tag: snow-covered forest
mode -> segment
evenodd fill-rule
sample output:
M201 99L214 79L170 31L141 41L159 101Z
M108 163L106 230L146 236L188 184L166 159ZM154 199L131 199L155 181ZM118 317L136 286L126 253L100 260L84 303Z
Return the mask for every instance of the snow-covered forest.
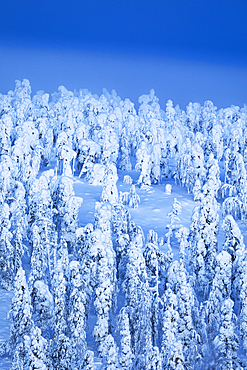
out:
M2 313L0 327L1 352L0 369L23 370L87 370L91 369L114 370L206 370L247 369L247 252L245 246L247 215L247 106L219 109L209 100L202 105L190 102L185 111L168 101L164 110L160 106L154 91L140 97L138 109L129 99L122 100L114 90L110 93L104 89L100 97L85 89L72 92L61 86L51 96L42 90L32 95L29 80L16 81L15 89L0 97L0 274L1 278L0 301ZM155 211L157 216L153 224L148 223L150 214ZM155 203L155 194L160 198Z

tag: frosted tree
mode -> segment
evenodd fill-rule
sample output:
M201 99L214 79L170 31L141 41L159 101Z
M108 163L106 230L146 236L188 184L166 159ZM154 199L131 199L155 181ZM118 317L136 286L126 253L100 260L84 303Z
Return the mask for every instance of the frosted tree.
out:
M116 185L118 178L116 166L112 164L105 168L103 187L101 198L101 202L111 202L109 203L114 204L118 203L118 190Z
M225 233L225 240L223 245L223 249L227 251L231 256L232 261L233 265L237 260L240 256L241 257L244 252L245 248L245 246L243 242L243 237L239 228L236 222L232 216L228 215L229 216L226 216L223 222L223 229Z
M138 194L137 195L135 185L132 185L130 189L128 202L129 207L134 208L134 209L138 208L138 207L140 203L140 198Z
M93 351L89 350L87 350L84 356L81 368L84 370L93 370L95 369L94 362L94 355Z
M158 347L153 347L151 351L147 354L147 358L146 361L147 365L146 366L147 370L162 370L162 364L160 352Z
M209 185L212 186L214 190L214 194L217 198L219 190L221 186L220 175L220 170L218 162L218 160L214 158L213 152L212 154L211 152L205 163L206 173L206 177L205 175L206 181L207 181L211 184Z
M239 185L241 182L241 180L246 180L246 172L244 164L243 157L241 153L239 153L239 148L238 143L235 139L234 137L233 137L228 148L226 149L225 154L225 182L233 187L233 194L231 195L236 195L239 191Z
M165 283L167 270L171 262L171 260L168 255L161 251L158 245L158 234L153 231L154 230L149 230L147 237L147 242L143 254L145 261L147 273L152 300L151 316L152 332L152 343L154 347L158 338L159 318L159 313L160 299L159 294L162 290ZM162 288L160 287L162 284Z
M126 370L130 370L132 366L132 363L134 356L131 349L131 339L129 323L128 310L126 307L123 307L120 312L118 316L118 327L121 339L119 358L119 362L122 369Z
M101 370L115 370L119 369L118 362L117 350L116 345L114 339L110 333L106 338L105 341L105 349L103 355Z
M93 169L94 165L97 161L100 156L101 151L101 147L95 141L87 139L84 138L79 141L78 146L78 161L81 165L79 176L80 177L84 174L88 176L90 176L91 172Z
M33 327L30 335L25 335L22 342L17 346L12 363L11 370L24 369L38 369L47 370L52 368L48 353L47 346L47 342L41 335L41 331L38 327Z
M82 277L82 273L80 265L78 261L72 261L70 264L70 285L69 308L69 312L68 319L70 334L70 340L73 357L72 355L72 359L73 365L75 369L80 369L81 358L84 356L86 348L86 324L88 300L87 295L85 291L86 287Z
M196 245L192 252L191 256L190 265L192 272L195 284L195 289L199 297L206 297L208 293L208 281L206 275L205 260L206 254L206 250L204 242L202 239L198 239L196 243Z
M161 328L162 332L161 337L161 346L162 360L163 366L164 368L169 360L170 347L173 346L176 341L177 334L178 330L178 323L179 315L177 311L177 299L176 294L174 294L169 284L166 289L162 298L163 308L161 315Z
M185 361L182 348L182 343L179 341L177 341L173 343L172 344L169 348L168 356L166 364L165 369L170 370L185 370L186 368Z
M192 215L192 220L190 228L190 234L189 239L191 256L198 258L200 253L200 260L203 256L204 261L198 261L201 265L205 267L205 277L208 283L208 287L210 287L214 274L214 269L213 265L214 261L217 251L217 239L219 218L218 211L218 207L217 202L214 196L214 192L212 187L208 183L203 186L203 190L200 196ZM203 253L204 248L199 240L202 240L204 244L205 250ZM199 246L200 251L196 250ZM195 261L195 266L197 263Z
M75 196L73 188L73 180L67 177L63 176L59 179L58 179L53 188L52 194L53 208L55 209L53 217L53 220L55 224L60 237L63 220L67 212L67 206L69 202L70 198ZM64 229L66 229L66 225L63 225Z
M102 231L102 236L105 240L106 243L110 246L112 246L112 232L111 225L112 211L112 207L110 203L104 203L96 202L95 205L95 212L94 216L95 224L95 229L98 229Z
M75 254L80 262L81 262L82 266L84 265L84 261L87 257L88 255L88 251L90 246L91 234L92 233L94 228L92 224L88 223L85 227L76 229L76 249Z
M152 335L151 312L152 301L147 280L147 275L145 261L140 248L140 242L138 242L138 234L135 240L130 247L128 254L128 262L127 262L125 279L122 285L125 295L126 303L125 305L129 307L129 315L131 338L131 342L132 350L135 355L142 355L152 347Z
M230 298L231 292L231 283L232 265L230 253L223 251L217 255L216 259L215 274L212 283L211 291L210 291L208 299L206 302L207 328L207 332L209 341L209 345L211 345L218 331L220 323L220 306L224 299Z
M60 334L58 337L55 348L54 349L52 355L52 361L54 370L72 370L72 356L70 342L69 338L64 334Z
M160 143L156 143L152 146L151 157L151 179L152 183L157 184L159 184L161 180L161 170L160 166L161 160L161 145Z
M213 342L214 346L215 362L214 366L221 370L231 369L243 369L242 363L238 357L237 352L239 348L239 340L235 332L235 326L234 322L237 319L233 311L234 302L230 299L225 299L222 303L220 313L220 317L221 321L218 335L216 337Z
M52 328L54 332L54 340L57 340L61 334L64 334L67 327L66 316L66 281L64 277L61 261L60 263L58 260L53 277L52 284L52 288L54 303L54 320Z
M117 235L115 243L116 249L116 257L117 277L120 285L122 283L125 277L126 267L127 261L127 257L129 246L129 236L127 233L123 233L119 235Z
M147 147L147 143L144 141L142 141L139 147L136 152L136 156L137 162L135 166L136 171L141 171L141 173L137 182L140 186L147 186L151 185L150 172L151 171L150 158L149 148Z
M8 204L4 203L0 207L0 264L1 284L4 289L9 290L13 289L13 276L14 272L13 257L13 247L11 243L12 238L12 234L10 231L11 223L9 219L10 217L10 213Z
M120 151L119 169L126 171L131 171L132 167L130 159L131 152L130 143L130 137L128 137L126 132L126 128L124 127L122 130L120 140L120 144L119 153Z
M104 239L104 235L98 228L93 232L92 239L92 243L90 249L90 254L95 261L91 267L91 281L94 291L94 305L97 316L97 321L93 331L94 336L99 345L98 349L100 354L104 351L105 340L109 332L109 319L110 310L112 307L115 300L115 282L116 278L115 261L115 256L112 247L107 245Z
M168 231L168 232L166 235L168 248L170 248L172 235L173 235L173 231L175 230L177 225L176 224L175 222L180 220L178 216L182 211L182 207L180 203L180 201L179 203L175 197L174 200L172 207L172 211L168 213L167 217L170 219L170 224L167 225Z
M46 245L43 244L41 238L41 232L38 226L34 225L32 229L32 241L33 247L31 259L31 272L29 276L29 284L31 288L32 288L35 281L40 280L46 282L47 278L46 276L47 264L47 250Z
M112 207L112 215L111 219L113 235L114 234L118 236L122 234L126 234L128 231L128 225L130 221L131 217L128 209L121 204L117 204Z
M47 334L52 326L54 317L53 315L54 307L53 297L49 290L49 287L41 281L37 280L34 284L33 290L31 294L33 310L33 319L34 321L42 331L42 332Z
M26 238L27 232L27 225L26 208L25 191L24 187L22 183L16 180L15 185L14 198L16 199L12 203L10 208L11 214L11 225L13 232L13 265L15 274L16 274L22 263L21 259L24 252L23 242L23 238Z
M79 215L79 210L83 201L82 197L71 196L70 197L66 203L65 210L61 223L60 237L65 239L68 245L68 247L69 251L73 251L75 248L75 244L76 240L75 235L76 229L78 228L79 220L78 213Z
M200 361L202 356L201 349L199 345L199 337L197 332L196 332L193 320L193 313L192 308L194 305L195 299L194 292L188 277L187 276L187 272L184 265L183 260L179 262L175 261L170 267L168 271L168 276L167 280L171 288L176 295L177 301L177 311L178 315L177 324L178 332L176 336L176 340L181 342L184 359L186 366L193 366Z
M11 308L8 314L8 320L11 321L10 337L6 343L4 347L8 353L13 354L16 348L23 342L25 337L30 335L34 325L32 318L32 312L31 299L27 284L24 269L20 268L17 273L15 278L14 287L14 296L12 300Z

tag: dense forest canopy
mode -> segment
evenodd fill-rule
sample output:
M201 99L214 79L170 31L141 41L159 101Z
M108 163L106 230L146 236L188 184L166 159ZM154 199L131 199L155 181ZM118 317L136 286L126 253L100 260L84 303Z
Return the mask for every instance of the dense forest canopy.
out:
M247 255L241 228L246 227L247 213L247 105L242 108L235 106L218 110L210 100L202 105L190 102L185 111L176 106L169 100L162 111L154 91L140 97L138 111L129 99L122 100L114 90L98 96L86 90L70 92L62 85L51 96L41 90L32 96L29 80L16 81L15 90L0 96L0 271L2 290L14 292L8 318L11 323L10 336L2 345L0 354L11 358L11 369L70 370L109 369L182 370L245 369L247 342ZM179 216L182 211L181 203L175 197L168 216L169 220L165 236L161 237L151 228L146 236L141 227L132 220L129 209L142 207L138 189L147 189L164 183L165 179L173 179L193 197L194 207L189 228L182 225ZM84 200L74 192L74 179L83 181L102 188L101 197L95 203L94 222L81 226L79 216ZM123 183L130 187L126 193L118 187L119 171L125 171ZM172 187L167 182L165 192L171 195ZM224 243L219 243L219 231L224 234Z

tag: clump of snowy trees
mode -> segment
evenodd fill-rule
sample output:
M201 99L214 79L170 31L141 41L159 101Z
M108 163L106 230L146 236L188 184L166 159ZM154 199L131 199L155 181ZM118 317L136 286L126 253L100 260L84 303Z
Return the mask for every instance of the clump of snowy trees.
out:
M16 81L15 89L0 97L0 269L1 289L15 292L7 319L11 322L10 338L1 346L1 354L8 354L12 359L11 370L31 369L54 370L89 370L95 367L95 357L100 357L101 369L150 370L183 370L244 369L247 349L247 256L240 223L247 225L247 108L232 107L218 110L210 100L202 105L190 102L184 112L169 99L163 111L153 90L140 97L138 111L129 99L122 100L114 90L110 93L104 89L100 97L86 90L72 92L61 86L50 96L41 90L32 96L29 80ZM183 210L181 204L175 197L170 214L166 232L161 238L151 229L145 239L142 228L131 219L130 210L141 208L140 193L168 179L166 194L170 196L172 180L186 188L195 203L189 230L182 225L179 216ZM102 188L101 196L95 203L94 222L80 226L79 213L83 206L83 199L75 195L74 178ZM119 176L124 172L124 186L129 186L129 191L118 191ZM224 243L219 242L218 232L224 235Z

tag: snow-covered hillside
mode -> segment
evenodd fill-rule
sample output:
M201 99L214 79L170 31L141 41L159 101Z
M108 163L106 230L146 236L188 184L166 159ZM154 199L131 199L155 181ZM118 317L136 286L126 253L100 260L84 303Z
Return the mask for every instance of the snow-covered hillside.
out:
M203 104L190 103L184 112L169 100L162 111L154 91L140 97L138 112L130 100L123 100L115 93L104 90L100 97L86 90L71 92L62 86L51 96L41 91L32 96L29 80L17 81L15 90L0 96L0 270L1 277L0 312L1 369L72 369L198 369L246 369L247 331L246 251L247 187L247 106L240 108L235 106L218 110L210 100Z

